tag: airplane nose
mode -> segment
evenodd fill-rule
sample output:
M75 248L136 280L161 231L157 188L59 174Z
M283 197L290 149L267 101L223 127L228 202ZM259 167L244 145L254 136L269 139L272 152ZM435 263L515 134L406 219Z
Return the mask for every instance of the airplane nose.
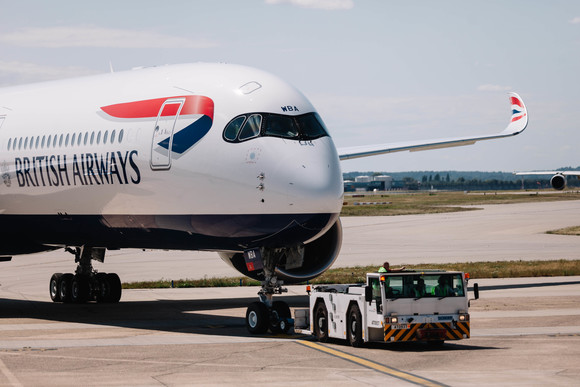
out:
M342 208L343 194L342 174L336 149L330 137L325 137L314 141L302 142L296 142L293 154L293 167L288 176L287 193L288 204L293 212L316 213L338 214Z

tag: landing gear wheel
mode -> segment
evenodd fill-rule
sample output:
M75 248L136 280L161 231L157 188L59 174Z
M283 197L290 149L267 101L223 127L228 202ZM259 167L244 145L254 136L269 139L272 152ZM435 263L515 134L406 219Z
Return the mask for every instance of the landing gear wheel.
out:
M106 274L106 278L110 287L110 294L108 299L106 302L114 303L118 303L121 297L122 293L122 287L121 282L119 276L115 273Z
M269 314L267 307L261 302L253 302L248 308L246 314L246 327L251 334L262 334L266 332L268 328Z
M361 315L360 310L357 304L352 304L349 308L347 315L347 326L348 340L351 346L355 347L359 347L363 344L362 331L362 319Z
M106 273L97 273L96 276L97 289L96 296L96 301L100 303L109 302L107 301L110 297L111 291L110 285L108 281Z
M272 308L270 316L270 329L272 333L287 333L290 327L288 320L291 316L290 308L286 302L282 301L274 301L272 304Z
M329 337L328 328L328 313L326 308L323 302L320 302L316 304L314 311L314 329L315 335L319 341L324 343L328 341Z
M90 294L90 287L89 280L88 276L76 274L73 278L70 287L71 291L70 292L70 298L73 303L83 303L87 302Z
M67 303L71 302L71 285L74 278L74 275L70 273L66 273L61 276L59 289L60 299L62 302Z
M51 299L54 302L60 302L61 300L60 293L60 289L59 289L61 281L62 273L54 273L51 278L49 284L49 291Z

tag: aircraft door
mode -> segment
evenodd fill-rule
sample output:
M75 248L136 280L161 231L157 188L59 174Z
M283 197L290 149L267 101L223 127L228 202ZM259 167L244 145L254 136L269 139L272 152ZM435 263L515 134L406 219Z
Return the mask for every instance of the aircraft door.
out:
M169 99L164 102L160 109L156 122L153 134L151 149L151 158L150 165L153 170L166 170L171 168L171 151L173 143L173 135L176 122L184 103L185 99L181 98L179 99Z

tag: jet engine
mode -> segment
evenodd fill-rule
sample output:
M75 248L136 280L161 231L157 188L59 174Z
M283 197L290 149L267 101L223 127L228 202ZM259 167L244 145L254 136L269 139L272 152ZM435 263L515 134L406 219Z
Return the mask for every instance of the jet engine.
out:
M563 190L566 186L566 178L564 175L560 174L556 174L550 179L550 183L553 188L557 190Z
M342 226L339 218L328 231L317 239L297 248L293 247L276 249L276 253L281 255L281 259L276 267L276 274L279 279L283 280L285 284L290 284L302 282L316 277L320 275L330 268L338 256L342 242ZM248 271L243 254L240 252L220 252L219 255L225 262L244 275L257 280L264 280L264 274L262 270ZM295 257L290 258L291 255L296 255L296 251L299 251L300 257L299 263L297 266ZM263 253L267 254L271 251L264 251Z

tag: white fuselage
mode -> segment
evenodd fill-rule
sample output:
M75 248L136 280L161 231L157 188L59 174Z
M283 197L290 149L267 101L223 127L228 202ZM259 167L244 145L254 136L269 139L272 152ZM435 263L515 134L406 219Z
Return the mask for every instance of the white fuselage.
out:
M137 70L0 90L0 172L3 182L0 186L0 228L4 236L15 237L25 230L30 234L22 242L48 246L85 245L109 247L142 247L231 250L260 246L263 239L265 245L284 245L283 233L297 224L309 232L288 234L288 245L306 242L315 238L334 224L342 205L343 188L338 156L331 138L327 135L311 139L294 139L261 135L242 141L226 141L223 128L236 116L263 113L294 117L316 112L309 101L297 90L270 74L247 67L222 64L190 64ZM13 245L3 254L18 253Z

